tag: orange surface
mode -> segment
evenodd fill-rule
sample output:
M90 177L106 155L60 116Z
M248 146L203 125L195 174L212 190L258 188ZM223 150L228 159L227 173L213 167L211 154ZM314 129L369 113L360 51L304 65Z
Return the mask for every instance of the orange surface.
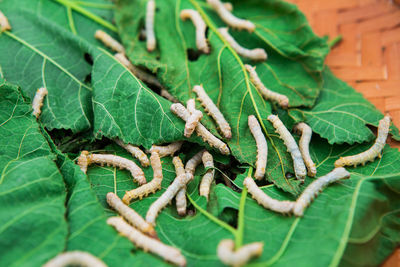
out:
M339 35L343 37L342 41L334 47L326 59L326 63L338 77L344 80L360 92L382 112L390 114L395 125L400 128L400 0L391 1L387 0L286 0L296 4L306 15L314 31L321 36L328 35L331 39ZM400 267L400 249L397 249L382 267ZM400 149L400 143L392 140L389 144Z

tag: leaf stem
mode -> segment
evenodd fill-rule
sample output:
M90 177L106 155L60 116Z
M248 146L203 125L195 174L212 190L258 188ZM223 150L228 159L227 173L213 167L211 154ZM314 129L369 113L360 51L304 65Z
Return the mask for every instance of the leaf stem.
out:
M235 245L236 249L238 249L242 246L243 242L244 230L244 221L245 215L244 217L245 206L247 195L247 188L243 187L240 200L238 215L238 224L236 233L235 238ZM248 169L247 177L252 177L253 167L250 166L249 171Z
M69 24L71 30L74 35L77 35L77 31L75 27L73 18L72 11L71 7L66 7L67 9L67 13Z
M237 230L228 224L214 216L202 208L193 200L189 194L187 194L187 197L194 207L199 211L205 216L209 219L223 228L224 228L229 231L235 236L236 236L236 234Z
M339 35L337 36L331 40L329 42L328 40L328 45L331 50L336 44L337 44L342 41L342 35Z
M113 25L107 21L89 11L80 6L74 2L73 2L69 0L53 0L63 5L68 8L68 7L85 16L99 24L110 30L114 32L118 32L117 28Z
M90 2L78 1L74 1L77 5L90 7L98 9L113 9L115 8L114 4L105 4Z

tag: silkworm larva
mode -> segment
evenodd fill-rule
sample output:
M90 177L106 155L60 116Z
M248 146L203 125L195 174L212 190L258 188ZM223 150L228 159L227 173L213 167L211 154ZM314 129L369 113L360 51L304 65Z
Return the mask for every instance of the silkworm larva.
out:
M69 251L60 254L55 257L42 266L45 267L60 267L73 266L98 267L107 267L107 265L102 261L96 257L89 253L84 251Z
M207 0L207 2L218 14L221 19L228 25L233 28L239 29L240 30L244 29L250 32L253 32L255 28L255 25L250 21L238 18L228 11L223 3L220 2L220 0Z
M179 142L174 142L166 146L161 146L153 145L149 151L150 153L154 152L158 152L161 159L163 157L172 155L182 147L183 141L177 141Z
M342 179L349 178L351 174L347 170L341 167L335 169L329 173L315 180L310 184L306 188L297 200L295 204L293 209L293 213L297 216L303 216L304 210L310 203L322 190L325 187L329 184L337 181Z
M215 174L213 158L211 154L207 151L204 151L202 158L204 168L209 168L203 176L200 185L199 191L201 196L205 196L208 201L210 190L211 185L214 179L214 172Z
M120 63L130 70L131 73L139 79L147 84L154 86L158 88L162 88L162 86L160 82L152 75L133 65L125 55L126 54L120 53L118 53L113 56L120 62Z
M243 47L238 43L236 41L229 33L227 28L220 28L218 29L221 34L226 40L233 49L241 56L257 61L263 61L267 59L267 54L264 49L261 48L249 49Z
M157 235L152 225L145 221L138 213L128 206L122 202L122 201L117 195L112 192L108 192L106 197L107 199L107 203L123 217L124 217L126 221L127 221L136 228L142 232L152 237L157 237Z
M264 178L267 161L268 149L267 142L262 132L261 127L256 118L253 114L248 117L248 124L251 132L256 142L257 148L257 153L256 170L254 176L256 179L260 180Z
M231 128L229 124L226 120L221 112L211 99L207 94L204 89L201 85L198 85L194 86L193 91L197 94L198 98L202 105L208 113L210 115L211 115L216 122L222 134L225 138L229 139L232 137Z
M301 180L305 180L304 179L306 175L306 168L298 146L294 138L293 137L279 118L278 116L274 115L270 115L269 117L268 115L268 120L272 123L277 133L279 133L280 137L284 142L293 160L294 168L295 175L297 179Z
M255 86L261 93L266 100L269 100L277 102L281 107L285 109L287 108L289 104L289 100L287 96L274 92L265 87L265 86L261 81L255 69L255 67L250 66L252 65L245 64L245 69L249 72L251 81Z
M149 195L151 193L155 193L156 191L161 189L161 185L163 178L162 167L160 158L157 152L152 152L150 158L151 164L153 171L153 179L149 182L140 186L140 187L134 189L126 192L123 198L123 202L126 204L130 203L132 199L136 199L137 198L141 199L145 196Z
M179 190L185 186L193 177L194 176L189 173L185 173L176 177L172 183L160 197L154 202L152 204L148 210L146 216L146 221L154 225L155 225L155 221L158 214L175 196Z
M166 90L167 89L162 88L160 94L162 96L168 100L174 103L178 103L179 101Z
M381 157L381 153L386 143L386 140L389 132L389 128L391 123L391 118L387 114L383 119L379 121L378 131L378 135L375 142L373 146L367 150L361 153L352 156L340 157L335 163L335 167L348 166L352 165L356 166L359 164L365 165L366 162L371 161L371 162L377 157Z
M119 139L116 139L115 141L118 145L122 147L129 152L136 158L138 159L143 167L148 167L150 163L148 158L147 157L147 156L139 147L131 145L132 144L126 144Z
M131 226L120 217L111 217L107 219L107 224L111 225L122 235L126 237L133 243L138 247L143 249L144 251L148 251L159 256L165 260L174 264L178 266L186 266L186 260L179 250L171 246L165 244L156 239L148 237L142 233Z
M196 29L196 43L197 49L203 52L204 53L208 54L210 51L206 38L206 25L201 16L197 11L190 9L183 9L180 14L180 18L184 21L190 18L194 25Z
M46 88L42 87L37 90L33 100L32 102L32 106L33 110L32 114L37 118L40 116L41 112L41 108L43 105L44 99L48 92Z
M177 193L175 198L177 211L180 216L182 216L186 215L187 200L186 199L186 186L182 187ZM177 156L173 158L173 163L175 167L176 175L177 176L179 176L185 173L185 169L181 159Z
M102 165L106 164L108 165L117 166L122 169L126 169L129 170L135 181L142 185L146 183L146 179L144 173L140 167L134 162L125 158L118 156L110 154L91 154L87 156L89 165L93 163L101 164Z
M185 166L185 171L191 173L193 176L195 173L195 171L197 167L202 161L202 157L205 150L202 150L197 153L190 159L187 162Z
M6 16L0 11L0 24L1 32L3 32L7 30L11 30L11 25L10 25L8 20Z
M257 185L251 177L246 177L243 183L243 184L248 190L248 191L257 202L265 208L277 212L285 214L287 214L291 212L295 204L295 202L289 201L282 201L272 198L262 191Z
M214 147L218 149L221 153L225 155L229 155L230 153L228 146L219 139L212 134L200 123L198 123L195 130L198 135L202 138L204 142L206 142L212 147ZM176 103L171 105L171 111L179 117L185 121L187 121L190 115L190 114L183 105L179 103Z
M233 10L233 6L230 2L227 2L223 3L224 6L227 11L232 12Z
M193 99L189 99L187 102L187 109L190 113L190 115L185 125L184 136L188 138L191 136L195 129L197 125L200 121L202 119L203 115L201 111L195 109L195 100Z
M235 247L234 241L229 239L221 240L217 248L217 254L220 260L225 264L231 266L237 267L245 265L252 257L257 257L261 255L263 251L263 242L255 242L244 245L235 251L234 249Z
M298 133L301 133L301 137L299 143L299 148L305 164L307 168L308 172L308 176L313 177L315 177L316 173L317 173L316 166L312 159L311 158L309 150L309 146L312 134L312 130L306 123L302 122L297 124L294 128Z
M156 5L154 0L149 0L147 3L146 10L145 27L146 33L147 49L149 52L153 51L156 47L156 40L154 30L154 20Z
M105 32L101 30L97 30L94 35L96 39L100 40L104 45L110 48L114 51L120 53L125 53L125 51L124 47L120 43Z
M78 158L77 163L82 171L86 174L88 165L89 165L89 161L88 156L89 156L89 152L84 150L85 151L81 151L81 153L79 157Z

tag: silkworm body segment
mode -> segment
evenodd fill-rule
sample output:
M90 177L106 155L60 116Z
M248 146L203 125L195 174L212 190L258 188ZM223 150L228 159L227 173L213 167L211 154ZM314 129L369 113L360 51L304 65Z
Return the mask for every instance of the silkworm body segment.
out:
M373 161L377 157L381 157L381 153L385 145L387 137L389 132L389 128L391 123L391 118L387 115L379 122L378 131L378 135L374 144L372 147L365 151L356 155L344 157L340 157L335 163L335 167L348 166L361 164L365 165L365 163L369 161Z
M211 185L214 179L214 174L215 170L213 169L214 167L214 163L212 155L207 151L204 151L202 158L204 168L209 168L204 175L201 181L199 191L201 196L205 196L208 201L210 190Z
M0 11L0 26L1 32L3 32L7 30L11 30L11 25L10 25L8 20L6 16Z
M197 11L190 9L185 9L181 11L180 16L182 20L186 20L189 18L191 19L196 29L196 43L197 49L207 54L210 52L209 46L208 46L206 38L206 25L199 13Z
M167 156L173 155L174 153L180 149L183 143L183 141L177 141L179 142L174 142L166 146L161 146L153 145L149 151L150 153L155 152L156 152L159 154L160 158Z
M153 51L156 47L156 40L154 30L154 19L156 6L154 0L149 0L147 3L146 9L145 28L146 33L147 49L149 52Z
M298 132L301 133L301 137L299 143L299 148L305 164L307 168L308 172L308 176L313 177L316 175L317 169L316 171L316 166L312 159L311 158L309 150L309 146L312 134L312 130L306 123L302 122L296 125L294 129Z
M253 257L257 257L261 255L263 250L263 242L256 242L247 244L234 251L235 246L234 241L229 239L221 240L217 248L217 254L220 260L225 264L231 266L240 266L244 265Z
M187 202L186 197L186 186L182 187L177 193L175 198L177 211L180 216L184 216L186 213ZM179 176L184 174L185 173L185 169L181 159L177 156L173 158L173 163L175 167L176 172L176 176Z
M43 105L44 99L45 97L48 93L47 89L44 87L42 87L37 90L33 100L32 102L32 106L33 110L32 114L37 118L40 116L41 112L41 108Z
M131 145L132 144L126 144L120 140L116 138L115 142L129 152L136 158L138 159L143 167L148 167L150 163L148 158L147 157L147 156L139 147Z
M204 114L200 111L195 109L195 100L193 99L189 99L187 102L187 109L190 113L190 115L185 125L184 136L189 138L191 136L200 120L202 119L203 115Z
M256 118L253 114L248 117L248 124L251 132L256 142L257 146L257 153L256 170L254 176L255 178L259 180L263 178L264 178L267 161L268 149L267 142L262 132L261 127Z
M105 32L101 30L97 30L95 33L95 38L99 40L106 46L110 48L114 51L120 53L125 53L125 49L124 48L120 43Z
M90 267L107 267L107 265L102 261L96 257L89 253L84 251L69 251L60 254L55 257L42 266L45 267L61 267L74 265Z

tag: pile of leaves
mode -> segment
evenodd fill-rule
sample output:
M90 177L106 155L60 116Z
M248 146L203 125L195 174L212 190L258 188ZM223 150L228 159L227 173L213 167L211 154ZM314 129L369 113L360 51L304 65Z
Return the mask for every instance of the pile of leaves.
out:
M83 250L97 256L110 266L157 266L168 265L162 259L138 249L106 224L106 218L115 214L106 204L106 193L114 190L121 198L125 191L137 187L128 173L109 167L90 167L86 176L74 162L81 150L114 153L132 160L132 156L112 142L115 137L147 149L152 145L186 140L179 156L185 161L204 147L213 153L217 166L216 182L212 187L210 201L199 196L198 185L204 170L198 167L194 181L188 185L189 216L179 217L173 203L158 216L156 230L161 241L179 248L187 259L189 266L221 266L215 252L220 239L230 238L235 240L237 246L256 241L265 242L262 256L252 261L250 265L307 266L377 266L388 256L400 240L400 152L386 145L381 158L358 168L349 168L351 179L329 186L306 211L304 217L285 216L263 209L245 193L242 183L256 160L256 145L247 125L247 116L256 115L268 140L268 161L266 179L259 186L273 198L294 200L313 179L307 177L304 186L293 178L293 163L283 144L266 118L271 114L278 114L289 130L296 122L305 121L314 130L310 154L317 165L318 177L332 171L334 162L339 156L356 154L370 147L375 137L370 128L376 126L383 115L357 92L334 76L324 64L324 59L330 49L326 39L317 37L312 31L304 16L295 6L279 0L259 0L233 1L233 14L256 23L255 33L231 31L235 39L248 48L262 47L268 52L268 60L264 62L251 62L238 56L216 29L225 26L217 15L203 0L158 0L155 24L157 51L147 53L141 33L144 23L146 0L119 0L115 4L102 0L1 0L0 9L12 24L12 31L0 33L0 248L0 263L5 266L39 266L62 251ZM170 102L159 95L159 88L150 88L133 75L113 57L112 53L93 37L98 28L121 40L132 63L157 76L166 90L183 103L195 96L191 87L201 83L232 126L233 138L227 142L232 152L230 157L220 155L194 135L189 139L183 137L184 123L170 112ZM195 46L195 29L190 21L182 22L179 17L180 10L189 8L199 11L208 26L207 36L212 52L208 55L198 53ZM290 108L285 110L263 99L250 81L244 67L246 63L255 65L260 78L270 89L289 96ZM144 216L150 204L163 193L176 175L170 158L163 158L163 189L140 201L133 202L131 206ZM37 89L44 86L49 90L39 122L32 115L31 101ZM213 134L220 137L213 121L206 114L202 122ZM391 137L400 140L399 131L392 125ZM146 177L152 177L152 168L144 168Z

